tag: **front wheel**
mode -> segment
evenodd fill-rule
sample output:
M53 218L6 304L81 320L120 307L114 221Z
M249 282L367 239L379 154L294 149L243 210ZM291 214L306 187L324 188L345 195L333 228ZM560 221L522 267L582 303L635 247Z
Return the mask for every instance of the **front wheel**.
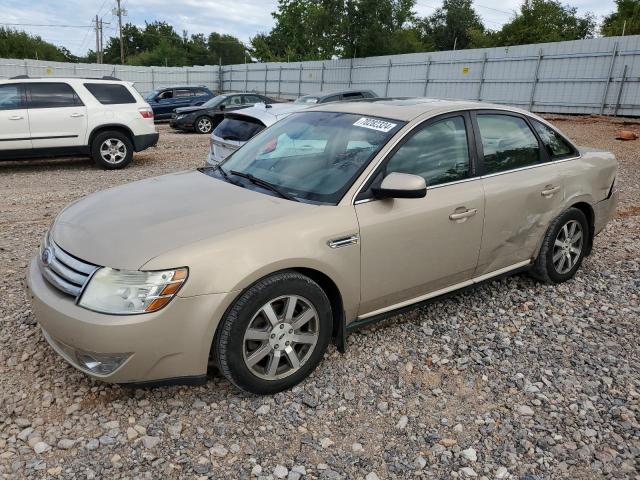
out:
M205 116L201 116L196 119L195 124L195 129L197 133L204 134L210 134L213 129L213 124L210 118Z
M540 280L549 283L560 283L568 280L574 276L581 264L587 251L588 245L591 240L588 222L583 212L576 208L570 208L564 212L552 222L545 236L538 256L532 270L532 275Z
M246 290L236 301L222 320L214 340L215 355L220 370L227 379L243 390L257 394L272 394L292 387L307 377L321 361L330 341L332 324L332 314L329 300L321 287L311 279L294 271L285 271L262 279Z

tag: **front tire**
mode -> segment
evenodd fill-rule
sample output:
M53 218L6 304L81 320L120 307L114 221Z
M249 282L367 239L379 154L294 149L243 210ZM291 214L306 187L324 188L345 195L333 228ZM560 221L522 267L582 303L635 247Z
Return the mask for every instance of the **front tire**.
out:
M310 278L293 271L284 271L264 278L244 291L225 315L215 336L213 348L218 367L227 379L241 389L254 394L273 394L292 387L310 375L322 359L331 338L332 314L330 302L322 288Z
M546 283L562 283L572 278L580 267L591 242L589 224L583 212L576 208L570 208L555 219L550 226L545 236L538 256L531 272L534 277Z
M196 133L205 134L210 134L213 129L213 123L210 117L205 116L201 116L196 119L194 126Z
M97 134L92 143L91 148L91 155L95 163L105 169L118 169L126 167L133 160L133 144L127 135L118 131L107 131Z

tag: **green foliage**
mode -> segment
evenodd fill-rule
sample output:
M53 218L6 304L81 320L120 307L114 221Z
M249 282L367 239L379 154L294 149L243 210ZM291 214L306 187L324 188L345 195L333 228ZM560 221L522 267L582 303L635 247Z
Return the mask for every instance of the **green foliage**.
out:
M603 22L600 33L604 36L621 36L624 28L624 35L635 35L640 34L640 0L616 0L616 11L606 17Z
M174 66L218 64L221 58L223 64L244 63L247 49L235 36L211 33L208 38L201 34L188 36L187 31L179 35L170 24L163 22L147 23L143 29L129 23L123 26L123 41L126 63L131 65L158 66ZM105 63L112 63L116 64L120 62L120 42L118 37L113 37L108 42L105 48Z
M484 32L485 29L480 18L473 9L471 0L444 0L443 6L435 11L433 15L424 19L421 23L422 34L424 39L431 38L437 50L448 50L469 48L473 35L475 43L481 43L480 37Z
M251 41L253 56L262 61L283 61L316 60L339 57L345 58L425 51L431 45L423 42L418 31L414 26L415 16L413 10L416 0L279 0L278 10L272 14L277 24L270 32L256 35Z
M582 17L577 15L577 9L553 0L524 0L520 11L511 22L505 24L499 34L500 45L515 45L583 39L594 37L596 26L594 18L590 13Z
M66 48L61 48L45 41L41 37L29 35L29 34L11 29L0 27L0 58L14 58L35 59L52 61L69 62L77 61L77 58L70 53Z

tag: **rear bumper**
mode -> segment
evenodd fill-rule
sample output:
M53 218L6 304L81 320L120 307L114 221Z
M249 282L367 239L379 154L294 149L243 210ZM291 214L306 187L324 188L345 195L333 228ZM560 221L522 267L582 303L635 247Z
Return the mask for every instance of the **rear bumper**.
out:
M216 294L174 298L170 304L158 312L139 315L108 315L90 311L76 305L73 299L53 287L42 277L35 258L31 263L27 276L27 292L33 311L47 341L55 351L73 366L94 378L111 383L133 383L149 385L169 383L198 383L206 375L210 348L219 321L232 299L231 294ZM78 359L78 352L106 356L122 355L127 357L115 370L107 374L97 374L84 367Z
M134 151L138 152L142 151L154 146L158 143L159 137L159 133L153 133L149 134L137 135L133 137Z
M619 196L618 192L613 192L609 198L601 201L594 205L594 233L599 234L609 221L614 217L616 210Z

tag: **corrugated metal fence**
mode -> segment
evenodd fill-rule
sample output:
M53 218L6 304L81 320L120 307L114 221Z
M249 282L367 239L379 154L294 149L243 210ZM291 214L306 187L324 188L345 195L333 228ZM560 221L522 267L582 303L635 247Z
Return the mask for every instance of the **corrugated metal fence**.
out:
M520 46L440 52L430 52L391 56L307 62L246 64L228 66L162 67L142 67L6 60L0 60L0 78L19 74L65 76L94 76L111 75L134 82L142 93L164 86L179 84L205 85L215 90L230 91L255 91L278 97L292 98L307 93L348 88L368 88L383 96L419 96L479 100L517 106L537 112L607 114L640 116L640 36L626 36Z

